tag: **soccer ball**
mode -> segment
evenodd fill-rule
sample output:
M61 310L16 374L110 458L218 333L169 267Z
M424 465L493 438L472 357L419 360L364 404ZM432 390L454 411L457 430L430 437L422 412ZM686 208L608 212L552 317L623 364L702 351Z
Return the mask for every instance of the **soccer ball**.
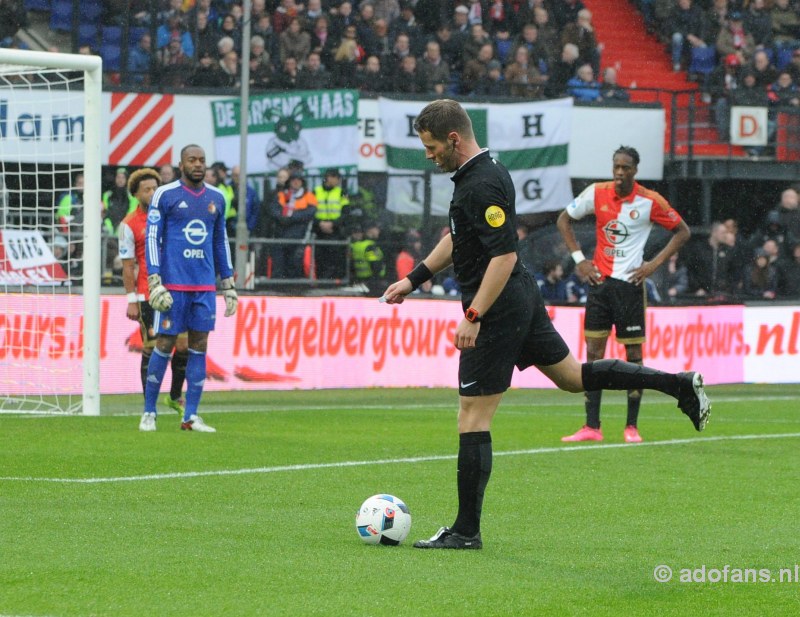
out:
M368 544L399 545L407 536L411 527L411 517L408 508L404 502L398 498L387 494L380 494L368 498L361 506L356 514L355 525L360 538Z

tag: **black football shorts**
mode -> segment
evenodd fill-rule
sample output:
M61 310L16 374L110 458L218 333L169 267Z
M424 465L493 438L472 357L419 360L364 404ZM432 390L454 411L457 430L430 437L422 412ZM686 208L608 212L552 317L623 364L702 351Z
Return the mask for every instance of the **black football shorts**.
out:
M459 366L459 394L463 396L481 396L502 393L510 386L515 366L521 370L533 365L547 366L555 364L567 357L569 350L566 344L551 322L537 285L533 278L526 270L511 278L491 308L481 319L481 326L475 347L461 352ZM474 293L462 298L464 311L468 308Z
M637 285L613 278L606 278L602 284L589 288L584 320L584 333L586 338L605 338L609 336L613 325L616 331L616 339L623 344L634 344L644 342L646 336L645 325L646 291L644 285Z

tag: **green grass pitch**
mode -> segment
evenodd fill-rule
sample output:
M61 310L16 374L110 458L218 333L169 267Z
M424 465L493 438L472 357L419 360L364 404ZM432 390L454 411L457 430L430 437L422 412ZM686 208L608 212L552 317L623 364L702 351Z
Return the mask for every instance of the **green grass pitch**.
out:
M494 467L484 504L484 551L419 551L410 544L452 522L456 506L455 474L457 394L452 390L414 389L206 394L200 412L218 434L181 433L176 413L161 413L156 434L137 432L140 396L104 397L102 417L0 417L0 616L59 617L317 615L489 616L494 615L785 615L798 613L797 484L800 437L800 386L727 386L709 388L714 408L707 431L698 434L667 396L645 394L639 425L645 444L623 445L624 395L607 392L603 402L603 444L562 444L559 438L583 424L582 397L554 391L509 390L493 423ZM409 539L399 547L366 546L353 528L355 511L365 498L383 491L404 498L414 519ZM654 581L654 569L663 564L674 570L670 583ZM709 582L680 582L680 576L701 576L703 566ZM792 582L779 582L779 569L790 568ZM775 582L751 581L768 571ZM734 582L737 572L751 582Z

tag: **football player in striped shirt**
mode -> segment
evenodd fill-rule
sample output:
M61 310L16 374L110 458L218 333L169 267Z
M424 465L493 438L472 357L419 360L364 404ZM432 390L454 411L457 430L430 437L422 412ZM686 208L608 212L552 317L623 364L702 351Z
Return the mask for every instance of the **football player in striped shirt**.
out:
M560 213L557 225L575 262L578 275L589 283L589 290L584 319L584 332L587 348L587 362L604 359L608 336L613 326L617 341L625 346L627 362L641 365L643 360L642 347L646 334L645 308L646 298L645 280L683 246L690 237L690 229L680 216L661 195L638 184L635 179L640 159L638 152L632 147L621 146L613 154L613 181L591 184ZM585 393L586 424L574 434L563 437L562 442L603 441L600 425L601 390L590 390ZM572 226L572 222L591 215L595 217L596 245L592 259L587 259L581 251ZM639 388L627 390L627 417L623 438L626 443L642 442L637 425L642 393ZM670 241L649 261L644 261L644 249L654 223L673 233Z

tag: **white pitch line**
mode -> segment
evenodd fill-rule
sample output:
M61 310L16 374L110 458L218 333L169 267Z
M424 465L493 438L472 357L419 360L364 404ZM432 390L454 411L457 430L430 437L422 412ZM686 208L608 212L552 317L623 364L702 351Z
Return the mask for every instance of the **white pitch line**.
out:
M255 408L205 409L208 415L252 413L338 411L344 409L342 404L335 405L287 405L261 406ZM513 401L504 402L498 411L501 416L504 412L518 414L527 412L509 410L524 408L529 413L534 413L540 408L583 408L583 399L565 397L563 401L543 401L532 400L528 403ZM346 405L347 411L359 411L372 410L379 407L386 410L428 410L449 409L457 412L458 404L455 397L452 403L408 403L393 405L386 405L379 402ZM712 405L723 403L754 402L800 401L800 397L787 395L761 396L755 394L751 396L711 396ZM7 415L16 419L41 419L46 418L83 417L79 414L72 414L64 412L21 412L17 410L0 410L0 415ZM103 417L139 417L142 409L138 408L127 411L101 415ZM659 405L674 404L674 400L664 395L661 400L648 398L647 405ZM625 404L624 394L618 394L615 400L612 393L608 398L608 403L619 405ZM165 417L177 417L170 412L164 412Z
M10 477L0 477L0 482L37 482L71 484L95 484L176 479L254 474L264 474L294 471L300 471L394 464L432 462L458 459L456 454L386 459L303 464L226 470L216 470L130 476L83 478ZM800 433L782 433L778 434L761 434L720 436L653 441L636 444L617 443L611 444L597 444L551 447L494 452L495 457L533 455L624 448L636 448L703 443L708 442L735 441L792 438L800 438Z

